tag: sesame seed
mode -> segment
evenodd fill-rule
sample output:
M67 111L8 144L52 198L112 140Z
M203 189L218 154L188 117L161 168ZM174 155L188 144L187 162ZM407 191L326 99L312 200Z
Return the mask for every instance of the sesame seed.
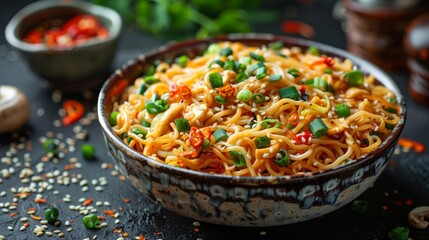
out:
M196 227L200 227L201 226L200 222L196 222L198 221L194 222L193 221L193 226Z
M118 220L117 218L115 221L115 224L119 224L120 222L119 218Z
M8 230L11 231L13 231L13 227L12 226L8 226Z
M64 232L63 234L62 232L58 234L58 237L61 237L59 238L64 237Z
M54 234L52 232L48 231L44 233L48 236L52 236Z
M48 224L48 221L47 220L43 220L39 222L42 224Z
M19 220L22 222L27 222L28 220L28 218L26 217L24 217Z
M26 228L26 226L21 226L20 229L20 231L24 231Z
M269 157L269 153L264 153L262 157L264 158L268 158Z
M71 228L67 228L67 230L65 231L70 232L74 229L70 227Z
M59 229L55 230L54 229L53 233L57 234L61 233L61 230L57 230Z
M38 237L43 235L45 233L42 231L39 232L38 233L37 231L36 236L38 236Z
M107 227L109 225L105 222L104 222L99 225L102 227Z

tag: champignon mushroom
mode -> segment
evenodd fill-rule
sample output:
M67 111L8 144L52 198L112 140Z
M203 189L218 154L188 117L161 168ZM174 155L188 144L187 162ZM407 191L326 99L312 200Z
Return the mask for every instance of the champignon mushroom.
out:
M0 117L1 121L0 128L0 133L4 133L12 131L17 129L21 127L28 120L30 111L29 104L26 96L16 87L3 85L4 86L0 86Z
M429 222L426 220L429 220L429 206L421 206L413 209L408 215L408 221L410 225L418 229L424 229L428 227L429 226Z

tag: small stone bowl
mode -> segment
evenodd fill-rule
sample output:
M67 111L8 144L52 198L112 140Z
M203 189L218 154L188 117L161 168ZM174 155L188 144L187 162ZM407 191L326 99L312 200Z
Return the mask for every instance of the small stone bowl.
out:
M46 0L44 1L38 1L25 7L14 16L7 25L5 32L6 38L10 45L14 47L21 55L28 65L31 70L38 75L45 84L55 89L70 90L81 90L85 88L91 88L101 84L109 74L111 65L115 55L118 41L122 27L122 20L118 13L113 10L86 2L80 1L58 1ZM33 44L27 43L22 40L23 36L29 31L45 20L56 18L66 18L75 16L82 14L89 14L94 16L106 27L109 32L108 37L103 39L92 39L84 43L68 48L50 48L45 44Z
M393 152L405 123L406 113L404 98L392 79L384 72L372 64L339 49L310 41L266 34L235 34L200 40L191 40L162 47L129 62L113 74L105 83L100 92L98 102L98 116L109 152L121 171L137 189L166 209L181 215L201 221L232 226L272 226L289 224L309 220L333 211L349 203L368 189L377 179L386 167L389 158ZM185 54L192 56L202 53L209 44L222 41L239 41L245 44L259 46L282 40L287 47L296 46L306 49L310 46L316 46L324 54L341 58L348 58L364 72L372 75L385 86L393 91L401 108L400 121L381 145L370 153L346 164L324 172L305 176L247 177L239 177L209 174L171 166L156 161L135 151L121 141L114 133L109 124L109 116L115 102L119 100L123 90L134 82L150 64L159 59L173 58Z

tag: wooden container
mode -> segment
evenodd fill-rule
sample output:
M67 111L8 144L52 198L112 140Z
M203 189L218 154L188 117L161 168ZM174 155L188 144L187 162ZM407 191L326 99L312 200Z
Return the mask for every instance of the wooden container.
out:
M346 28L347 42L347 47L349 51L370 61L387 70L406 70L407 66L406 59L406 53L403 44L403 39L406 26L415 18L429 11L429 5L427 1L417 0L344 0L345 6L347 10L347 23Z
M409 90L412 97L416 100L429 106L429 14L420 17L411 22L411 24L407 27L404 39L404 45L408 58L407 63L410 71Z

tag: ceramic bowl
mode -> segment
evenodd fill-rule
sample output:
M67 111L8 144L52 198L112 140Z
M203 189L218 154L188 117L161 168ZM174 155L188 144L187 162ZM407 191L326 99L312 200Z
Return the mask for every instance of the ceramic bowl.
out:
M340 49L305 40L262 34L225 35L223 36L201 40L186 41L162 47L131 61L113 74L102 87L98 101L98 115L108 150L122 172L136 188L168 210L187 217L211 223L235 226L271 226L288 224L308 220L325 214L335 210L355 199L369 188L381 174L394 150L405 122L406 112L404 100L393 80L384 72L377 67ZM249 45L265 45L274 41L283 41L286 46L298 46L304 48L315 46L328 55L351 59L361 70L374 76L383 84L394 92L402 109L400 121L392 131L391 135L377 148L369 154L347 165L309 176L251 177L238 177L208 174L162 164L135 151L123 143L113 132L109 124L109 115L122 90L136 79L148 65L158 59L170 58L183 54L194 55L202 52L209 44L220 41L239 41Z
M40 79L51 87L66 90L80 90L83 88L90 88L101 84L111 71L110 67L114 58L115 53L122 26L122 21L120 16L113 10L86 2L80 1L57 1L47 0L45 1L38 1L25 7L14 16L7 25L5 32L6 38L10 45L17 49L32 71L42 78ZM58 49L50 48L45 44L30 44L22 41L23 35L45 20L57 18L72 17L81 14L89 14L94 16L109 30L109 36L104 39L92 39L82 44L79 44L73 47Z

